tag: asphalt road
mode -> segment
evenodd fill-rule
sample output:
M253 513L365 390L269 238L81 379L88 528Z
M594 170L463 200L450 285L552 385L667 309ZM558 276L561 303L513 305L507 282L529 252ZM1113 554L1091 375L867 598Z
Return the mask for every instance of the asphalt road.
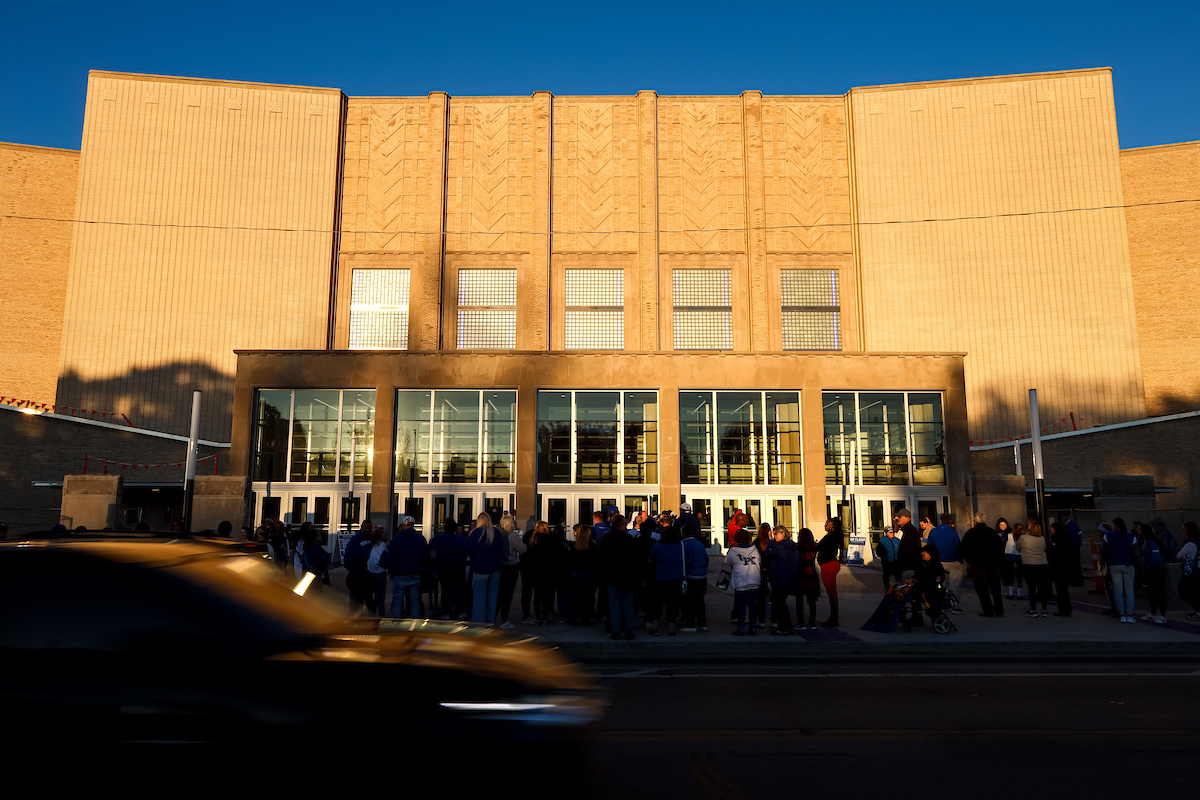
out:
M924 796L1026 800L1030 798L1193 797L1200 766L1200 663L1043 663L945 663L805 665L714 663L673 665L597 664L592 667L610 693L610 711L593 740L591 766L579 779L580 796L608 798L756 798Z

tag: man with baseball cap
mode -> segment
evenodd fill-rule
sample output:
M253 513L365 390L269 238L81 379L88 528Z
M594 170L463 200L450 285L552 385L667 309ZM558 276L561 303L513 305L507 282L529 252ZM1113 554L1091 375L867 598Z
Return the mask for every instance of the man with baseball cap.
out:
M410 516L403 516L399 519L401 524L388 546L388 570L392 577L393 594L391 616L414 618L420 616L420 598L421 576L429 563L429 546L424 536L414 528L414 519Z
M901 508L896 514L901 536L901 541L899 551L899 565L906 579L916 569L922 546L922 536L920 531L913 525L911 512L906 508Z

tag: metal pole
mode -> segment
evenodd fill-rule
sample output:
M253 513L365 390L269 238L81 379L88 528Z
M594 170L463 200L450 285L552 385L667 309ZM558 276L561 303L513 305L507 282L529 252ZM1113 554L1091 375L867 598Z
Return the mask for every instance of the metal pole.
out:
M1015 464L1015 476L1023 476L1023 469L1021 455L1021 443L1019 439L1015 439L1013 444Z
M183 526L183 533L188 536L192 531L192 522L194 491L201 402L201 391L193 391L192 408L190 429L185 467Z
M1043 530L1043 535L1047 535L1046 530L1046 509L1045 498L1044 469L1041 446L1041 436L1037 394L1036 389L1029 389L1030 414L1032 437L1032 452L1036 494L1036 509L1037 519Z

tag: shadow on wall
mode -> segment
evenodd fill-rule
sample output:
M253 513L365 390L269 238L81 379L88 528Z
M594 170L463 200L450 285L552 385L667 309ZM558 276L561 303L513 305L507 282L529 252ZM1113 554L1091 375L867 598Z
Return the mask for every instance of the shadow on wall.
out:
M74 372L65 373L58 379L57 404L84 409L124 413L138 427L185 436L189 433L192 393L196 389L203 393L200 437L212 441L229 442L231 437L234 375L223 373L202 362L179 362L165 366L132 370L124 374L98 380L84 379Z
M1049 389L1045 385L1020 386L1015 383L1004 385L989 382L978 385L973 392L968 388L968 411L970 438L976 444L1007 440L1030 433L1028 389L1038 389L1040 423L1044 434L1060 433L1142 419L1143 415L1134 412L1129 398L1137 397L1140 390L1133 382L1072 380L1067 377L1056 377ZM1185 391L1193 385L1200 386L1200 369L1195 380L1180 379L1185 385L1176 394L1155 396L1153 404L1147 399L1147 415L1162 415L1200 410L1200 391ZM981 397L983 402L972 402L971 397ZM967 377L970 387L970 370L968 366Z

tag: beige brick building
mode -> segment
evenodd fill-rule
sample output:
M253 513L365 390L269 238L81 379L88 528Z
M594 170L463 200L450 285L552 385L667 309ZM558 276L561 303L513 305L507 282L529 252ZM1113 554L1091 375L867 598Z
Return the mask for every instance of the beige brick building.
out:
M1028 434L1027 390L1037 388L1051 430L1110 425L1200 407L1190 277L1200 268L1198 199L1200 144L1119 150L1110 71L1095 69L851 89L846 95L633 96L345 97L339 90L95 72L90 76L81 154L0 144L3 273L16 283L27 346L0 354L0 395L122 413L142 427L186 433L189 392L206 391L205 438L233 442L232 471L255 479L255 518L269 495L272 513L311 514L320 498L308 484L330 482L344 498L355 470L394 511L403 505L401 407L373 400L408 390L432 393L411 437L429 514L468 495L475 510L497 501L543 517L561 499L569 521L621 491L672 508L679 498L770 508L786 499L810 523L857 485L861 519L890 518L888 502L965 510L966 445ZM478 395L477 442L468 473L453 471L433 443L438 391L515 391L508 466L486 479L488 396ZM618 395L613 426L641 431L611 446L627 470L616 477L580 454L592 394ZM287 391L291 438L266 455L258 390ZM297 416L297 391L340 391L329 419ZM721 423L724 405L738 400L745 420ZM713 416L691 423L684 395ZM570 481L557 477L551 452L562 456ZM551 394L566 391L567 405L555 412ZM796 445L781 451L789 418ZM621 476L641 471L635 492Z

